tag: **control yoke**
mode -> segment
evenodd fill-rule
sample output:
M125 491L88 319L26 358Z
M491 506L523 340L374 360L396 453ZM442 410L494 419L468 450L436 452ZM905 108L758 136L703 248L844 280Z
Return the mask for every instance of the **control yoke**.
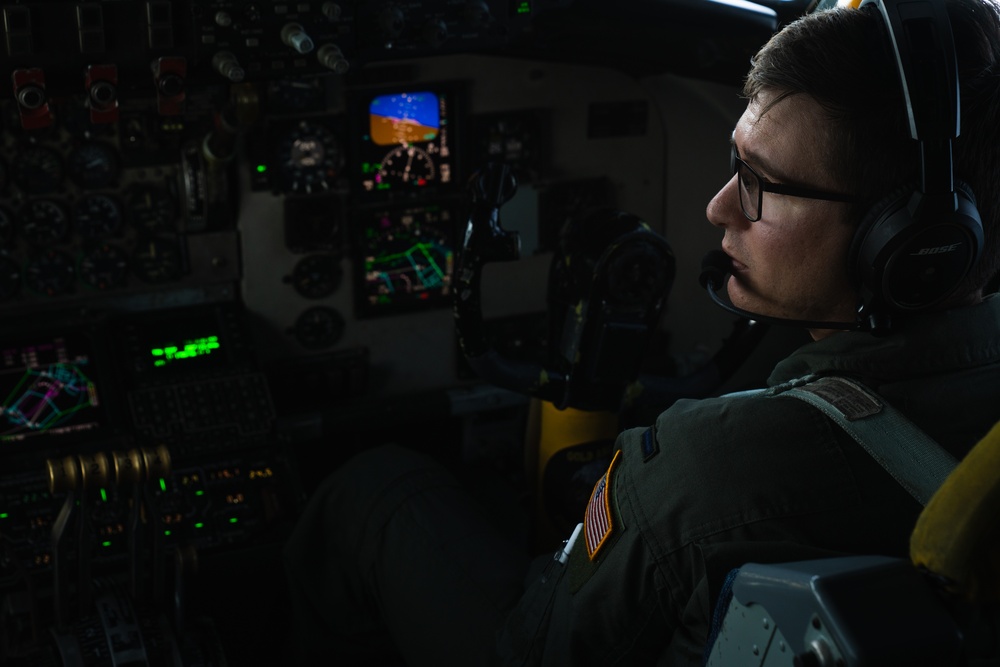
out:
M548 312L547 360L541 363L512 359L500 354L489 341L481 310L481 272L485 262L518 260L520 247L518 235L502 228L499 208L515 195L517 183L508 165L490 162L470 179L471 208L457 264L454 303L455 324L459 342L470 366L480 377L498 386L550 401L559 408L620 411L626 399L631 407L640 404L665 406L680 398L709 395L730 377L763 336L767 326L740 320L712 359L687 376L671 377L639 373L651 338L657 326L675 277L675 259L669 244L637 216L612 209L598 209L563 226L551 264L547 294Z
M571 407L588 410L619 410L624 396L637 379L648 344L658 322L675 275L675 259L667 242L636 216L612 209L598 209L581 219L569 222L561 231L550 268L548 291L548 353L544 364L506 358L489 341L481 310L481 276L483 264L492 261L508 261L520 258L518 234L502 229L499 208L516 194L516 181L508 166L492 162L474 175L470 183L471 209L458 259L454 297L456 330L463 351L475 373L496 385L547 400L560 408Z

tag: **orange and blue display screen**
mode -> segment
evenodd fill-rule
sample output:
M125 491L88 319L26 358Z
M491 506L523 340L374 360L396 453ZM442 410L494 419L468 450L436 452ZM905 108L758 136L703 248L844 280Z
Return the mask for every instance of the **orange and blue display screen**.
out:
M410 92L377 96L371 100L369 107L370 135L372 142L377 145L394 145L419 143L432 141L437 137L440 130L440 116L439 101L436 94L429 92Z

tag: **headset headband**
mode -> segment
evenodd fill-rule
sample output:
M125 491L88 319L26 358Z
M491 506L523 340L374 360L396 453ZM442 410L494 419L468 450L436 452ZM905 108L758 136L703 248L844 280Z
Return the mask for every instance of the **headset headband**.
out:
M942 0L864 0L860 6L876 5L885 22L900 76L911 137L920 143L920 192L942 194L954 192L952 156L952 140L960 134L960 101L954 41L945 4Z

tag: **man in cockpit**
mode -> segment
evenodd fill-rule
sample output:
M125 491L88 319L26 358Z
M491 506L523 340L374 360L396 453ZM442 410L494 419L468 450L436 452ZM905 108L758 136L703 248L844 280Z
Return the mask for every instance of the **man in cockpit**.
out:
M876 553L904 557L921 504L841 428L816 408L792 397L744 394L675 402L651 427L627 430L618 437L616 457L598 485L569 554L526 582L529 558L494 533L452 478L433 462L397 447L364 452L339 470L317 491L287 547L286 558L302 664L339 664L335 658L391 641L407 665L528 665L700 664L722 578L729 569L749 561L778 562L848 553ZM809 375L849 377L886 401L959 460L1000 417L1000 298L984 292L1000 266L1000 13L993 0L947 0L960 78L961 134L954 142L955 198L982 220L981 252L960 241L921 242L886 260L881 253L888 199L908 202L921 173L920 143L911 139L900 76L879 4L813 13L784 28L756 55L744 89L749 102L732 135L733 175L708 205L707 217L722 233L728 296L736 307L773 318L820 323L858 323L856 331L807 326L813 340L776 365L767 383L773 387ZM913 282L929 279L920 257L953 252L979 254L978 261L943 297L910 309L906 300L923 298ZM941 145L923 146L929 182L948 170Z

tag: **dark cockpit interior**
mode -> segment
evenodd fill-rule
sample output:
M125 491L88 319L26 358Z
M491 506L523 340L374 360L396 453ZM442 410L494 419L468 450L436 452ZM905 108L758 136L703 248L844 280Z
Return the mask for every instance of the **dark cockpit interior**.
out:
M280 551L306 499L332 468L363 448L392 441L428 452L451 465L526 545L545 549L576 523L578 485L621 425L642 422L680 396L702 396L764 380L769 361L805 339L802 332L757 329L714 307L697 281L701 256L719 243L703 207L729 176L729 134L744 105L738 94L750 58L779 25L807 11L800 0L628 0L98 0L2 2L0 11L0 661L7 665L281 665L288 620ZM594 446L573 451L542 481L545 459L561 447L537 422L580 410Z

